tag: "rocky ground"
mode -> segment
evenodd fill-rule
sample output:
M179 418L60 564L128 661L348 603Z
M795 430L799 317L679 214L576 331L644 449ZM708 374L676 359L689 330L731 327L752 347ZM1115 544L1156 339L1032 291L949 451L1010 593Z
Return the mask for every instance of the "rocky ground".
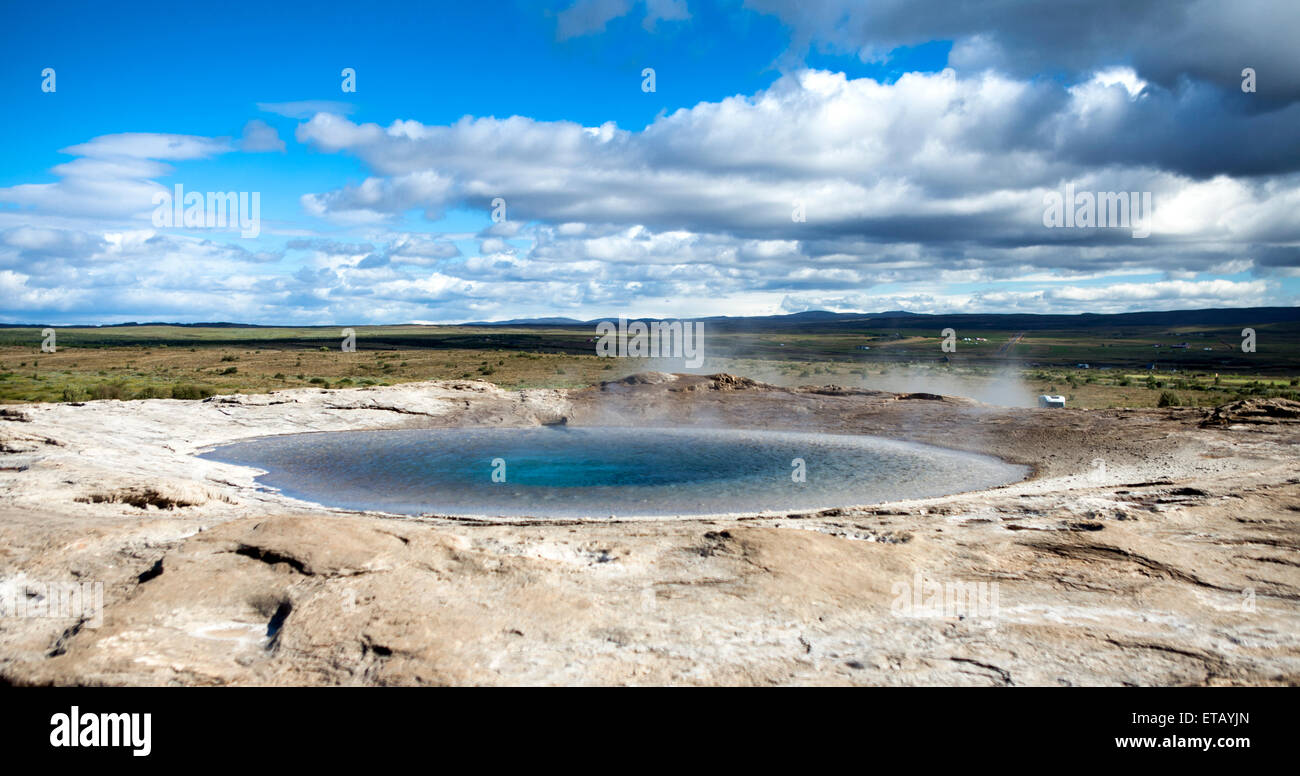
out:
M424 383L354 390L293 390L255 396L15 406L0 410L0 603L0 681L18 684L1297 684L1300 669L1300 405L1282 400L1239 403L1215 410L1010 410L925 394L895 394L824 387L781 390L732 376L675 376L652 373L582 391L507 392L479 382ZM1004 488L925 500L787 514L637 521L411 518L325 509L259 488L255 470L193 457L213 445L264 434L431 426L559 424L583 425L711 425L869 433L991 454L1035 467L1036 477ZM103 621L14 615L16 596L30 601L47 582L103 582ZM989 596L935 607L934 591L972 590Z

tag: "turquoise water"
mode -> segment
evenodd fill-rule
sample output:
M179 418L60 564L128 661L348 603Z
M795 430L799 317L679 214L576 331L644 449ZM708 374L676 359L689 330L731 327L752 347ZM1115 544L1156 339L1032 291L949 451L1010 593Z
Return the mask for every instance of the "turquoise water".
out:
M254 439L216 448L201 457L266 470L257 480L289 496L334 507L412 514L590 517L701 514L809 509L925 497L990 487L1022 479L1028 469L995 458L866 436L724 429L668 429L545 427L537 428L437 429L310 433ZM794 482L792 460L803 459L806 482Z

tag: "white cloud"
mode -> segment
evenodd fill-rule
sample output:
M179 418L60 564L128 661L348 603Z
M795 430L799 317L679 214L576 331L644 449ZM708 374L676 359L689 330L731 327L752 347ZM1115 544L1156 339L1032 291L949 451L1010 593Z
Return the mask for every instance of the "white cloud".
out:
M304 101L280 102L275 103L267 102L257 102L257 110L296 119L306 119L318 113L328 113L338 115L350 115L357 107L353 104L339 101L323 100L308 100Z
M915 288L888 294L856 294L838 297L803 294L790 295L782 302L782 309L788 313L821 308L836 311L880 312L896 310L935 314L1005 312L1040 314L1117 313L1138 310L1170 310L1210 308L1264 306L1278 303L1277 288L1268 281L1234 281L1216 279L1199 281L1172 280L1143 283L1117 283L1085 286L1055 284L1044 288L1026 290L1014 289L987 290L965 293L935 291L931 288Z
M284 141L280 138L276 129L260 119L253 119L245 125L240 143L240 150L247 152L261 152L276 151L283 152L287 149Z
M153 159L171 161L209 158L232 150L229 142L222 139L185 135L134 132L99 136L85 143L62 149L62 153L95 158L114 158Z
M1160 161L1131 143L1164 143L1184 120L1164 122L1159 111L1200 104L1163 94L1129 69L1103 69L1070 86L990 72L907 74L890 85L818 70L791 73L760 93L703 103L659 117L643 131L525 118L465 118L449 125L355 123L320 104L279 108L305 118L294 135L320 152L354 154L368 169L362 181L300 196L304 214L334 221L327 234L300 227L282 248L262 242L230 243L146 228L152 197L171 162L205 159L232 150L229 140L143 133L102 136L66 150L79 156L53 168L59 181L0 188L0 200L21 206L0 209L0 290L8 290L5 318L77 322L154 319L321 323L467 320L561 314L752 314L801 309L1070 312L1296 303L1289 276L1300 275L1300 174L1271 168L1255 174L1200 174ZM1044 229L1043 196L1070 182L1080 191L1152 191L1157 227L1145 241L1116 230ZM482 225L453 235L418 231L412 212L431 220L462 206L482 212ZM284 142L266 122L253 120L238 143L245 150L281 150ZM498 196L507 201L509 220L489 224L490 203ZM791 219L799 204L807 220Z
M1280 216L1300 193L1300 178L1286 175L1255 179L1224 176L1206 181L1146 165L1070 161L1096 141L1091 130L1121 123L1146 92L1131 70L1114 69L1070 90L985 73L964 79L952 72L905 75L892 85L815 70L788 76L754 97L735 97L676 111L637 133L606 125L596 132L571 122L542 122L524 118L466 118L445 127L398 121L386 128L321 113L297 128L298 139L325 151L354 153L376 173L362 184L303 198L309 212L345 222L371 223L418 207L433 215L452 205L486 209L497 195L508 201L511 222L538 222L572 231L596 224L657 234L717 235L736 240L781 240L799 242L802 255L844 254L865 261L876 259L847 244L859 240L875 246L928 244L930 261L941 256L995 265L1009 248L1052 247L1037 258L1043 268L1073 269L1079 244L1098 248L1092 259L1116 268L1141 253L1166 269L1182 259L1164 241L1295 241L1300 229ZM1070 182L1080 191L1154 192L1157 233L1140 244L1112 230L1047 230L1042 221L1044 195ZM599 236L584 251L598 250L607 237ZM807 220L795 223L791 216L799 205Z
M0 202L9 202L44 213L119 218L144 218L153 210L153 195L166 189L151 179L170 174L171 168L158 160L175 161L205 159L234 150L227 140L195 136L151 133L122 133L97 137L87 142L62 149L63 153L73 154L82 157L55 166L51 171L61 177L57 183L19 185L0 189Z

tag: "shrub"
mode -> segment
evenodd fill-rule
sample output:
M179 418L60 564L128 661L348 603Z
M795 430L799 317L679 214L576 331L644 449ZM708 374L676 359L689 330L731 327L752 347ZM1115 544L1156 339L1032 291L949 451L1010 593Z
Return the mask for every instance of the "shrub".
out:
M201 400L209 397L213 395L213 391L207 387L192 385L177 385L172 387L171 392L171 398L175 399L192 400Z
M1170 391L1163 391L1160 396L1158 402L1158 407L1176 407L1181 406L1181 401L1178 395Z
M237 367L231 367L227 368L220 373L224 375L236 374L238 370L237 371Z
M102 383L93 387L90 393L92 398L97 400L114 399L121 399L125 398L125 391L123 386L118 383Z

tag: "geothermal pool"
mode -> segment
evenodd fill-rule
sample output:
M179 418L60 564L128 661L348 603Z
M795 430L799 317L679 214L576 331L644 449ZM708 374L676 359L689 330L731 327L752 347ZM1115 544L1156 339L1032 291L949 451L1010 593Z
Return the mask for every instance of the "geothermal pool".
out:
M338 508L408 514L574 517L682 516L719 513L802 510L934 496L993 487L1025 478L1029 468L986 456L868 436L723 429L680 429L538 427L524 428L423 429L309 433L259 438L222 446L202 454L202 458L263 469L257 481L291 497ZM793 478L802 469L806 481Z

